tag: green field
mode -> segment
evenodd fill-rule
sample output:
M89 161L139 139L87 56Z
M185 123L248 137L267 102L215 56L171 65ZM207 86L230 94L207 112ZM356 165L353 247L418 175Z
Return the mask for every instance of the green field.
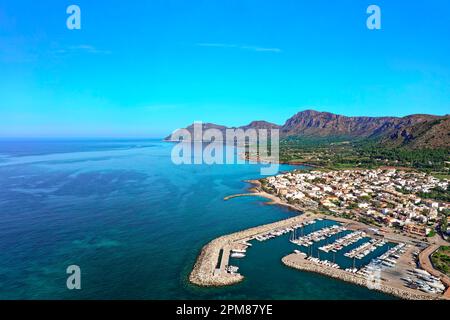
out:
M432 256L432 262L435 268L439 270L449 276L450 276L450 246L441 246Z
M410 168L431 174L441 179L449 177L449 168L450 154L448 149L433 149L411 150L405 148L384 146L379 144L374 141L349 139L344 137L331 139L332 138L298 138L293 137L280 140L280 161L284 163L304 163L332 170L359 168L364 169L372 169L382 167L387 167Z

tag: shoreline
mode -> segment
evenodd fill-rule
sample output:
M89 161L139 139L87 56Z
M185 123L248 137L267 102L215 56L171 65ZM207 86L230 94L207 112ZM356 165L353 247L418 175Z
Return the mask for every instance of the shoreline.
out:
M295 206L284 202L279 198L273 195L266 192L260 190L261 184L260 180L244 180L244 182L254 185L248 189L249 193L245 193L233 195L228 196L223 198L224 202L232 199L241 197L254 196L264 198L271 201L265 203L268 205L277 205L286 207L295 211L302 215L303 211Z
M298 161L291 161L262 158L258 156L246 156L245 153L240 153L240 155L239 155L241 159L249 162L253 162L261 164L276 164L283 165L302 166L314 168L323 168L322 166L315 164L311 164L306 162Z

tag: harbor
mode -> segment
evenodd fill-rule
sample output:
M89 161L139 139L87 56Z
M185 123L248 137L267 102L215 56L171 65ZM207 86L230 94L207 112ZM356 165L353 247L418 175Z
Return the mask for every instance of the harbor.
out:
M289 254L280 257L284 265L299 270L323 274L336 279L362 286L404 299L449 299L449 289L447 280L420 268L424 261L420 257L432 247L425 242L384 229L372 228L360 222L343 218L326 216L310 211L304 211L296 206L284 202L273 195L260 191L260 181L246 181L254 185L249 195L263 197L271 200L267 204L284 206L301 214L292 218L220 237L203 247L189 278L192 283L201 286L224 286L236 284L244 280L239 261L244 261L253 242L260 243L284 237L287 243L294 246ZM248 194L240 194L235 197L244 197ZM224 200L236 198L231 195Z
M304 271L318 273L405 299L443 299L446 286L437 278L431 275L419 273L425 271L418 268L415 261L423 247L393 234L385 234L383 238L369 238L376 235L366 226L359 223L331 220L322 216L309 212L292 218L235 233L215 239L203 248L191 273L189 278L192 283L200 286L211 287L234 285L244 280L245 276L241 269L242 263L253 245L280 238L298 249L293 249L290 254L280 257L284 265Z

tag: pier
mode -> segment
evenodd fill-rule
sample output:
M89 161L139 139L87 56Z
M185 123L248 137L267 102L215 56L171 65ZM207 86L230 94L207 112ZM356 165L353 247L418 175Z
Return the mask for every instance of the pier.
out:
M374 251L379 247L380 247L386 244L383 240L377 240L373 239L368 242L364 243L358 247L345 254L346 257L353 258L361 259L365 257L369 254Z
M361 239L366 235L366 233L361 231L358 231L351 233L341 238L330 244L320 247L319 249L325 252L330 252L328 251L337 252L347 247L355 243Z
M260 196L259 194L255 193L244 193L242 194L238 194L232 195L225 197L224 198L225 202L226 201L236 198L243 197L255 197Z
M297 239L291 240L291 242L296 244L299 245L307 247L311 246L314 242L319 242L339 233L348 230L344 227L340 226L335 225L337 226L326 227L319 230L311 233L306 236L301 237Z

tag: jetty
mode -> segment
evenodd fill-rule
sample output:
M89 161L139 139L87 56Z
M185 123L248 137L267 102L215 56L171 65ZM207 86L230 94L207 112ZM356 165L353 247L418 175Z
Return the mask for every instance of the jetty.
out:
M343 255L347 256L345 257L353 258L362 259L372 252L373 252L379 247L383 246L387 243L386 242L382 240L371 239L369 242L364 243L358 247Z
M235 198L244 197L256 197L261 196L257 193L244 193L240 194L237 194L224 197L224 200L227 201Z
M348 230L344 227L335 225L330 227L326 227L302 237L295 239L291 240L292 243L306 247L312 246L311 245L315 242L319 242L325 239L342 232Z
M338 239L334 242L330 244L324 245L318 249L328 253L329 251L336 252L340 251L346 247L351 245L355 243L361 239L366 235L366 233L362 231L357 231L349 234L343 237Z

